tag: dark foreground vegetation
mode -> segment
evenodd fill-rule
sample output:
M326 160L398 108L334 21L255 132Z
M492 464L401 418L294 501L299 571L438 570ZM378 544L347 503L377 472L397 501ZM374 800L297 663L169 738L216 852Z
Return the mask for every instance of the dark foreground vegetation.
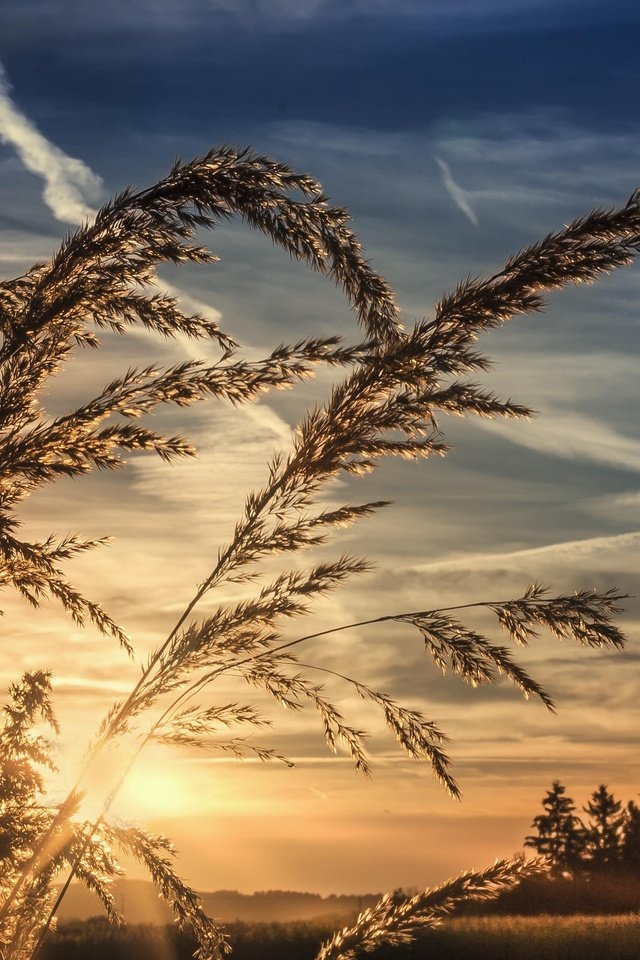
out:
M507 916L455 918L434 929L426 930L414 944L393 949L382 949L371 955L371 960L492 960L635 960L639 957L640 918L637 914L602 916ZM89 921L63 924L49 940L42 955L42 960L189 960L194 948L194 941L170 927L138 925L116 930L100 917ZM233 923L228 927L235 960L312 960L321 942L329 936L335 927L331 922L314 921L309 923L269 924Z
M542 915L534 917L481 917L451 920L445 925L425 933L421 940L395 955L396 960L460 960L637 960L639 953L640 918L636 915L552 917ZM378 960L391 960L391 952L381 952Z
M538 915L542 914L563 915L620 915L640 912L640 881L635 877L612 870L595 876L578 875L555 879L525 879L519 887L501 894L494 902L483 904L472 903L461 905L458 909L463 911L465 915Z
M170 925L163 926L144 924L115 928L105 918L97 917L86 921L73 921L60 924L56 932L49 935L41 955L41 960L191 960L196 944L194 938ZM323 921L280 923L254 923L237 922L226 926L234 960L267 960L271 957L281 960L313 960L321 943L330 937L341 921Z

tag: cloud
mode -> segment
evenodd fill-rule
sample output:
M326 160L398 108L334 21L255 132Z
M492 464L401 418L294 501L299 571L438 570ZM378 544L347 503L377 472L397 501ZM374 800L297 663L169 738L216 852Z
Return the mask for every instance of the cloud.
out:
M479 426L484 430L497 434L511 442L539 452L566 459L587 461L604 464L609 467L620 467L634 471L640 471L640 441L625 436L597 420L577 413L557 411L547 411L547 415L539 420L535 420L524 428L519 424L515 430L513 424L506 421L480 421Z
M478 219L467 199L467 194L453 178L449 165L442 159L436 156L435 160L441 170L443 183L457 207L461 210L474 226L478 227Z
M179 4L172 0L113 0L105 5L82 3L77 0L60 0L54 5L48 0L29 0L30 16L27 21L24 16L24 0L5 0L3 7L3 24L9 37L32 38L36 29L50 37L114 35L114 31L132 30L155 34L170 30L182 32L200 30L222 16L232 17L251 30L289 30L307 24L324 24L351 19L360 23L366 20L392 19L395 25L403 20L428 25L431 31L459 34L461 23L480 29L507 29L511 26L528 25L544 11L547 23L551 19L562 22L570 18L574 9L579 8L582 23L614 19L608 9L596 0L565 0L561 5L549 0L484 0L481 4L474 0L374 0L183 0Z
M509 550L479 550L448 559L429 562L382 564L367 582L368 593L350 598L355 618L365 620L373 616L408 610L441 608L471 601L520 596L528 583L535 580L550 585L553 595L591 588L606 589L613 586L634 593L634 574L640 559L640 530L633 530L626 533L553 541L551 537L543 546ZM400 669L392 645L386 645L390 657L375 663L375 668L388 675ZM626 622L637 621L640 612L636 599L625 602ZM379 645L386 644L386 625L379 630ZM415 679L407 674L406 682L412 687ZM393 607L386 598L393 596Z
M421 0L353 0L348 6L363 14L401 15L422 20L447 22L465 20L473 21L484 20L489 16L504 19L506 15L511 17L554 6L551 0L485 0L481 5L475 0L431 0L427 5ZM571 1L576 5L576 0Z
M312 20L326 13L327 3L323 0L258 0L257 4L252 3L247 11L250 16L255 16L256 8L265 19L287 20L302 21ZM231 4L228 0L216 0L216 5L220 4L227 10L237 10L238 6L237 0L232 0Z
M494 554L475 554L463 558L423 565L418 568L423 572L431 572L481 569L485 573L492 573L503 568L513 570L526 564L532 559L551 560L560 560L573 566L581 563L589 566L596 556L602 563L607 553L611 552L616 556L619 551L627 550L636 551L640 548L640 531L633 531L621 534L553 543L540 547Z
M131 463L136 488L147 495L151 494L174 504L183 503L193 512L200 506L206 516L212 513L212 490L215 485L217 498L226 495L239 508L246 490L239 489L238 477L242 476L242 487L259 486L266 478L265 464L276 449L291 440L291 429L266 404L250 404L239 409L221 405L192 416L192 424L199 418L201 425L200 431L191 427L190 436L195 438L201 453L196 461L186 460L176 462L169 470L159 459L139 458ZM215 509L218 519L222 511L222 503L218 498Z
M598 500L597 505L600 509L616 511L619 510L627 510L631 509L635 511L640 510L640 491L637 490L620 494L602 497Z
M29 171L44 180L43 199L55 217L62 222L76 224L95 216L95 211L87 204L98 199L102 186L101 178L80 160L67 155L43 136L32 122L18 108L10 97L10 88L4 70L0 63L0 141L13 146L24 165Z

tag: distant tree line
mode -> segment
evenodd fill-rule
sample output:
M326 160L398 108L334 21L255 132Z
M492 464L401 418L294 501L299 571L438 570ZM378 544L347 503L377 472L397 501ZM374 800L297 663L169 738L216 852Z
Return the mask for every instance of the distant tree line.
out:
M525 837L525 845L547 859L554 879L617 874L640 880L640 806L631 799L623 809L621 801L617 800L604 784L594 791L583 811L588 816L585 820L576 814L576 805L562 784L555 780L541 803L545 812L534 817L532 825L537 834Z

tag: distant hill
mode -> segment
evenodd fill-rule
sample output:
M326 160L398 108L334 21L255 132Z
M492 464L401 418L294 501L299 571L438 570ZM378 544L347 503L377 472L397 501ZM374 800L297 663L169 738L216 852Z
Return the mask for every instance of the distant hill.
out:
M379 899L380 894L369 894L361 896L334 895L323 897L317 894L274 890L247 895L234 891L221 891L200 893L206 912L211 916L225 922L240 920L248 922L281 922L316 919L320 917L348 918L356 915L360 910L372 905ZM172 921L171 911L159 898L153 885L148 881L120 880L113 887L116 906L130 923L149 923L164 924ZM104 912L99 900L80 884L72 883L57 914L61 920L74 919L84 920Z

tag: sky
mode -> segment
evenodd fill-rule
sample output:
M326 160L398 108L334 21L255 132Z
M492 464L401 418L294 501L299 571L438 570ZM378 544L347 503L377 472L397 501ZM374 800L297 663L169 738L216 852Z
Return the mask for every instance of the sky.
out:
M372 264L395 288L406 325L431 314L435 301L467 276L496 272L511 253L594 207L623 205L640 180L639 9L634 2L519 0L117 0L101 5L72 0L3 0L0 65L0 276L10 278L53 253L66 233L128 183L143 188L166 173L177 156L189 159L216 144L248 145L319 179L334 202L348 206ZM327 752L314 716L270 710L276 725L257 741L291 757L296 768L158 751L144 756L117 804L118 817L134 817L177 840L184 875L199 889L298 889L327 894L422 886L519 850L550 781L560 778L580 806L601 782L626 801L637 796L640 665L638 600L629 600L624 620L630 642L625 653L580 650L543 637L520 657L559 704L556 718L503 684L475 690L433 672L411 630L364 629L327 638L304 653L311 661L358 677L432 716L447 732L463 802L451 801L424 766L402 757L347 686L330 687L344 714L371 731L372 780L356 776L347 757ZM633 267L588 287L553 294L547 313L516 320L481 343L495 362L487 383L539 412L533 422L448 421L443 425L454 452L441 462L387 464L361 483L361 497L393 499L392 507L338 537L335 548L369 555L376 569L318 606L304 632L402 611L518 596L535 579L561 593L596 586L636 594L640 554L640 438L637 413L639 271ZM322 370L315 383L238 410L211 403L159 416L161 426L188 434L200 458L171 467L147 457L131 457L126 472L60 483L33 496L25 512L25 529L35 537L68 532L114 537L114 543L71 567L68 575L126 627L141 657L166 635L232 530L247 493L263 482L267 457L286 446L304 408L326 395L332 377ZM179 294L186 308L218 316L250 356L318 332L358 339L353 318L340 293L239 224L230 223L207 238L219 265L161 270L161 283ZM50 667L64 731L59 745L62 770L68 771L111 702L134 683L139 668L91 630L79 630L53 605L35 612L5 593L0 681L5 688L23 668ZM46 399L52 413L65 409L132 364L184 360L185 348L133 333L69 364ZM228 684L218 696L243 698L247 693Z

